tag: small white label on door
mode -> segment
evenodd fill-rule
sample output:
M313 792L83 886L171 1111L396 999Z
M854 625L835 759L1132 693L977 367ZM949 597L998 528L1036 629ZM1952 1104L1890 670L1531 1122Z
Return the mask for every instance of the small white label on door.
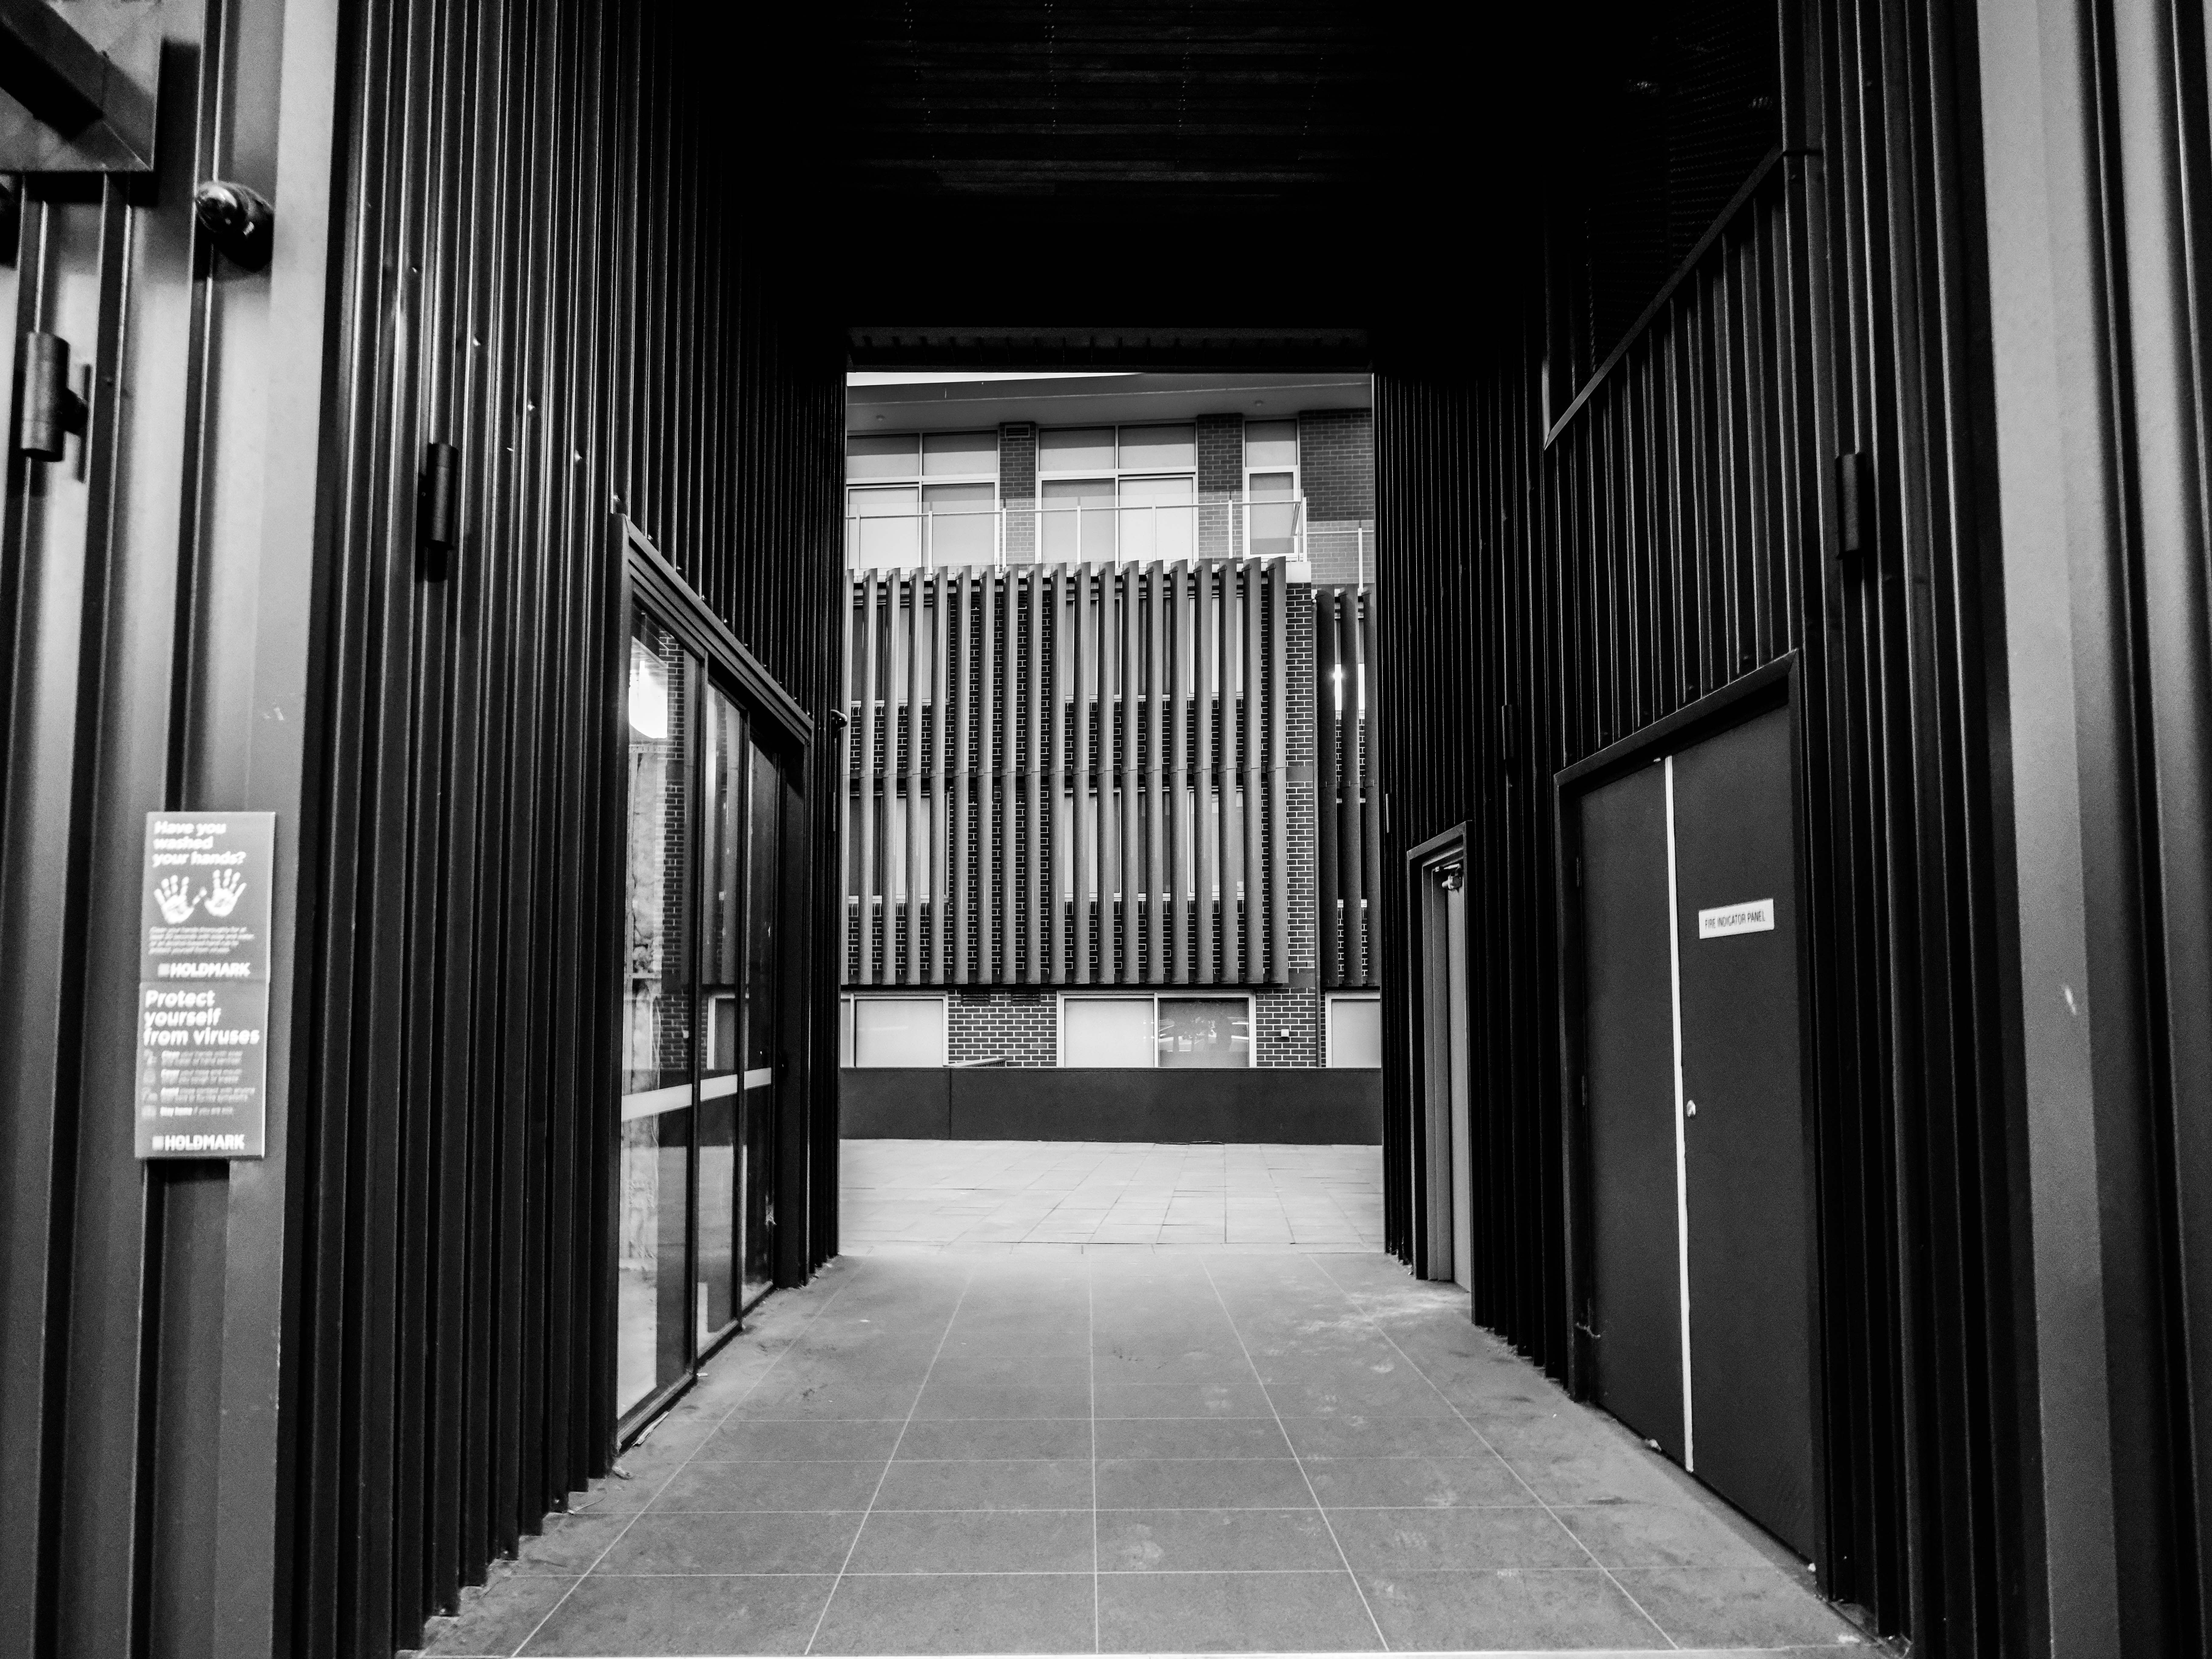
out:
M1773 931L1775 927L1775 902L1771 897L1744 901L1698 911L1698 938L1705 939L1745 933Z

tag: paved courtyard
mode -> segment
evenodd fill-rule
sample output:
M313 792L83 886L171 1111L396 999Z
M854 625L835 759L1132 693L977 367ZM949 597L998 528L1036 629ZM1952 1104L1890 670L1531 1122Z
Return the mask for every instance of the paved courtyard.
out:
M1195 1145L1017 1141L848 1140L843 1144L842 1232L846 1252L861 1255L884 1244L1134 1244L1278 1245L1336 1250L1382 1249L1381 1151L1372 1146Z
M611 1479L597 1483L428 1635L433 1656L1309 1652L1830 1653L1860 1638L1813 1595L1800 1565L1607 1418L1583 1408L1467 1320L1464 1293L1419 1283L1357 1236L1371 1156L1325 1157L1309 1148L979 1148L915 1142L913 1164L892 1145L848 1148L848 1231L876 1241L769 1302ZM1004 1214L1011 1190L1059 1198L1025 1225L1089 1229L1079 1240L1031 1243L933 1237L932 1206ZM1270 1188L1284 1194L1273 1247L1237 1237L1237 1206ZM1345 1212L1343 1244L1307 1237L1303 1212L1324 1193ZM1214 1223L1167 1219L1185 1193L1209 1194ZM1166 1241L1170 1226L1220 1227L1220 1243ZM1186 1172L1212 1169L1223 1185L1183 1184Z

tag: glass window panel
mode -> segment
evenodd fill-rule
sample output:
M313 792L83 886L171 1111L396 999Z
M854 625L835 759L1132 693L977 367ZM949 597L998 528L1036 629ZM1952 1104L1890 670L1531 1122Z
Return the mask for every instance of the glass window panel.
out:
M1329 1000L1328 1066L1333 1068L1376 1068L1382 1065L1382 1024L1380 1000L1366 998L1337 998Z
M1151 1068L1153 1065L1152 1000L1147 997L1126 999L1067 998L1062 1003L1061 1065L1066 1067Z
M1042 486L1040 544L1042 559L1049 562L1109 562L1115 558L1116 491L1113 478L1048 481Z
M939 1067L945 1065L945 1004L941 999L860 998L854 1002L854 1065L859 1067Z
M1196 544L1195 477L1187 476L1160 477L1123 477L1119 483L1119 514L1120 556L1126 560L1184 559L1194 556Z
M854 1064L854 999L847 997L841 1000L839 1063L842 1067L850 1068Z
M1163 426L1121 428L1118 466L1124 471L1195 471L1195 430L1193 425Z
M748 919L744 996L746 1086L741 1091L739 1192L744 1208L740 1253L742 1293L747 1302L769 1288L771 1280L775 1219L774 1197L778 1097L779 903L783 890L781 829L791 804L790 792L772 755L750 743Z
M1161 998L1158 1002L1158 1063L1162 1067L1204 1068L1243 1068L1249 1065L1251 1048L1248 1000L1242 998Z
M1249 477L1249 495L1253 501L1286 501L1294 498L1294 474L1285 471L1271 473L1254 472Z
M1244 465L1249 469L1282 467L1294 467L1297 463L1297 423L1294 420L1247 422L1244 427Z
M918 475L919 453L917 434L852 434L848 437L848 475L849 479L913 478Z
M688 1205L693 1092L693 802L690 764L692 665L668 630L641 612L632 628L628 698L629 731L618 1232L617 1411L625 1412L681 1378L691 1357Z
M1094 428L1045 429L1038 434L1039 450L1038 465L1040 472L1109 471L1115 466L1114 428Z
M708 686L702 698L700 923L701 1094L698 1119L696 1340L702 1345L738 1316L737 1263L740 1245L736 1073L740 1062L744 830L744 756L748 748L742 714L720 689Z
M924 475L996 476L998 465L998 434L994 431L967 433L927 434L922 439L922 469Z
M980 483L933 484L923 488L922 502L927 519L925 548L927 562L933 566L994 563L997 550L996 489L994 484Z
M917 488L848 489L848 552L849 567L855 569L904 568L921 562L920 492Z

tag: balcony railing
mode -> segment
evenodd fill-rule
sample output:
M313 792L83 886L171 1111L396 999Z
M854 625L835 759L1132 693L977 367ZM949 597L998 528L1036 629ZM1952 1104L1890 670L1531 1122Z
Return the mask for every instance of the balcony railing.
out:
M1316 550L1354 562L1361 586L1370 568L1367 530L1357 526L1309 527L1303 498L1269 501L1091 503L1042 501L1015 507L974 507L953 505L897 514L848 513L847 560L850 569L923 569L1066 563L1115 564L1224 557L1306 559Z

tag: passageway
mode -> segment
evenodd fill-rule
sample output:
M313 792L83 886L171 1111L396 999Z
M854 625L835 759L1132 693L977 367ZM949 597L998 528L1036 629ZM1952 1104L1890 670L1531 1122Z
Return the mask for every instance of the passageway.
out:
M596 1484L428 1638L434 1656L1047 1652L1790 1650L1856 1640L1784 1555L1608 1419L1583 1407L1468 1321L1464 1291L1420 1283L1372 1248L880 1241L776 1297L611 1480ZM1023 1168L1048 1192L1080 1189L1103 1150L941 1148L945 1170L988 1163L1004 1181ZM846 1184L847 1229L881 1236L883 1183L863 1146ZM1224 1149L1115 1147L1132 1166L1178 1167ZM1238 1148L1246 1169L1310 1164L1324 1149Z

